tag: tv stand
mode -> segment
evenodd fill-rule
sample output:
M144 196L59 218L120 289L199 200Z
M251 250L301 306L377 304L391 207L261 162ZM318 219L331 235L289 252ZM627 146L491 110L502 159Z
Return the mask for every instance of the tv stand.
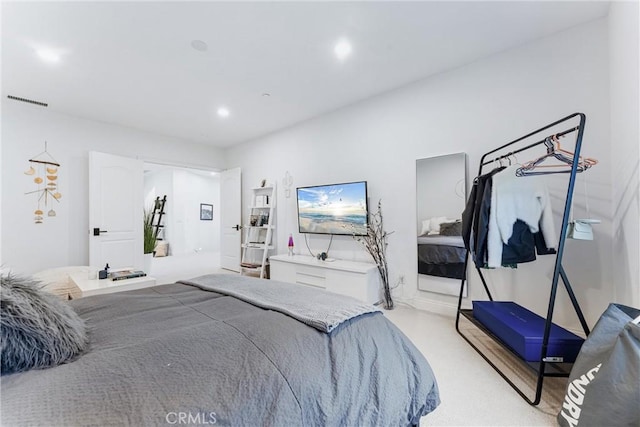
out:
M291 283L324 289L328 291L353 297L365 302L373 304L379 301L380 280L378 270L374 263L341 260L333 258L323 261L307 255L276 255L269 258L271 279Z

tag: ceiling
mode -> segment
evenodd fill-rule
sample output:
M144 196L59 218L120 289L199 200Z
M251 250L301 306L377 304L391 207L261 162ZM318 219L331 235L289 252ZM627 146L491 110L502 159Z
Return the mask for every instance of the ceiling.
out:
M438 73L527 42L606 15L610 3L590 1L530 2L358 2L2 2L2 96L12 95L48 103L50 110L222 147L250 140ZM353 53L343 61L338 60L333 51L335 43L343 37L350 41ZM43 62L35 53L40 48L49 48L61 57L57 63ZM192 48L192 40L204 41L209 49L203 51ZM229 118L220 118L215 112L223 105L230 110Z

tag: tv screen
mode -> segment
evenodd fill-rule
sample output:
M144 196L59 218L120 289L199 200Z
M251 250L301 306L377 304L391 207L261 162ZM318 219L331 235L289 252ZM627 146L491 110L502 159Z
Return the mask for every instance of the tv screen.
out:
M297 197L299 232L306 233L345 235L365 235L368 216L367 191L367 185L366 181L357 182L297 188Z

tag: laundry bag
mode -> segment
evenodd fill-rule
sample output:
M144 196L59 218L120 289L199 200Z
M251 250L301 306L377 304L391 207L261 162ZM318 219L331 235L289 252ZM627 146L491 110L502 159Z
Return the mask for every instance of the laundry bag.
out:
M585 426L640 426L640 324L640 310L618 304L610 304L598 321L583 345L571 370L565 396L557 419L560 426L566 427Z

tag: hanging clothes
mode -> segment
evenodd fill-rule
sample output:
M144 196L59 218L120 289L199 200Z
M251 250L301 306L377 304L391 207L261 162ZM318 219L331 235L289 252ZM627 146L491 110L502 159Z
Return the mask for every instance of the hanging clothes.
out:
M486 174L480 176L475 179L464 211L462 215L462 235L465 246L470 252L472 259L478 268L495 268L495 263L489 264L489 250L488 241L490 217L492 207L493 177L501 174L505 167L498 167ZM517 268L517 264L529 262L536 260L536 255L556 254L556 250L547 244L544 236L540 231L545 226L531 226L526 222L520 219L516 219L512 226L511 233L506 235L508 241L500 243L502 250L494 254L500 261L499 266ZM518 188L526 193L528 185L520 186L523 182L517 181ZM542 194L546 194L543 190Z
M491 185L491 177L496 173L504 169L504 167L499 167L486 174L475 178L465 209L462 214L462 235L465 246L468 250L474 252L478 238L479 229L478 228L478 223L481 212L485 212L487 216L487 224L488 222L488 210L484 210L482 205L483 201L485 187L487 184Z
M525 224L531 233L541 232L545 246L552 245L557 240L548 190L542 179L520 178L516 176L517 165L513 165L494 175L492 184L487 241L487 266L491 268L500 267L503 263L503 246L508 245L513 235L515 223L519 220ZM556 246L547 246L545 253L555 253L549 250Z
M493 185L493 176L506 169L502 166L491 171L487 179L484 180L484 185L480 194L480 205L474 217L474 237L475 245L473 258L476 265L480 268L485 268L487 265L487 245L488 229L490 217L491 203L491 197ZM479 192L481 190L479 186Z
M503 267L516 267L518 264L535 261L537 252L538 255L547 255L556 253L555 249L548 247L541 231L536 232L532 232L529 226L519 218L514 224L512 233L508 243L502 245L502 258L501 263ZM484 267L488 266L488 262L486 262Z

